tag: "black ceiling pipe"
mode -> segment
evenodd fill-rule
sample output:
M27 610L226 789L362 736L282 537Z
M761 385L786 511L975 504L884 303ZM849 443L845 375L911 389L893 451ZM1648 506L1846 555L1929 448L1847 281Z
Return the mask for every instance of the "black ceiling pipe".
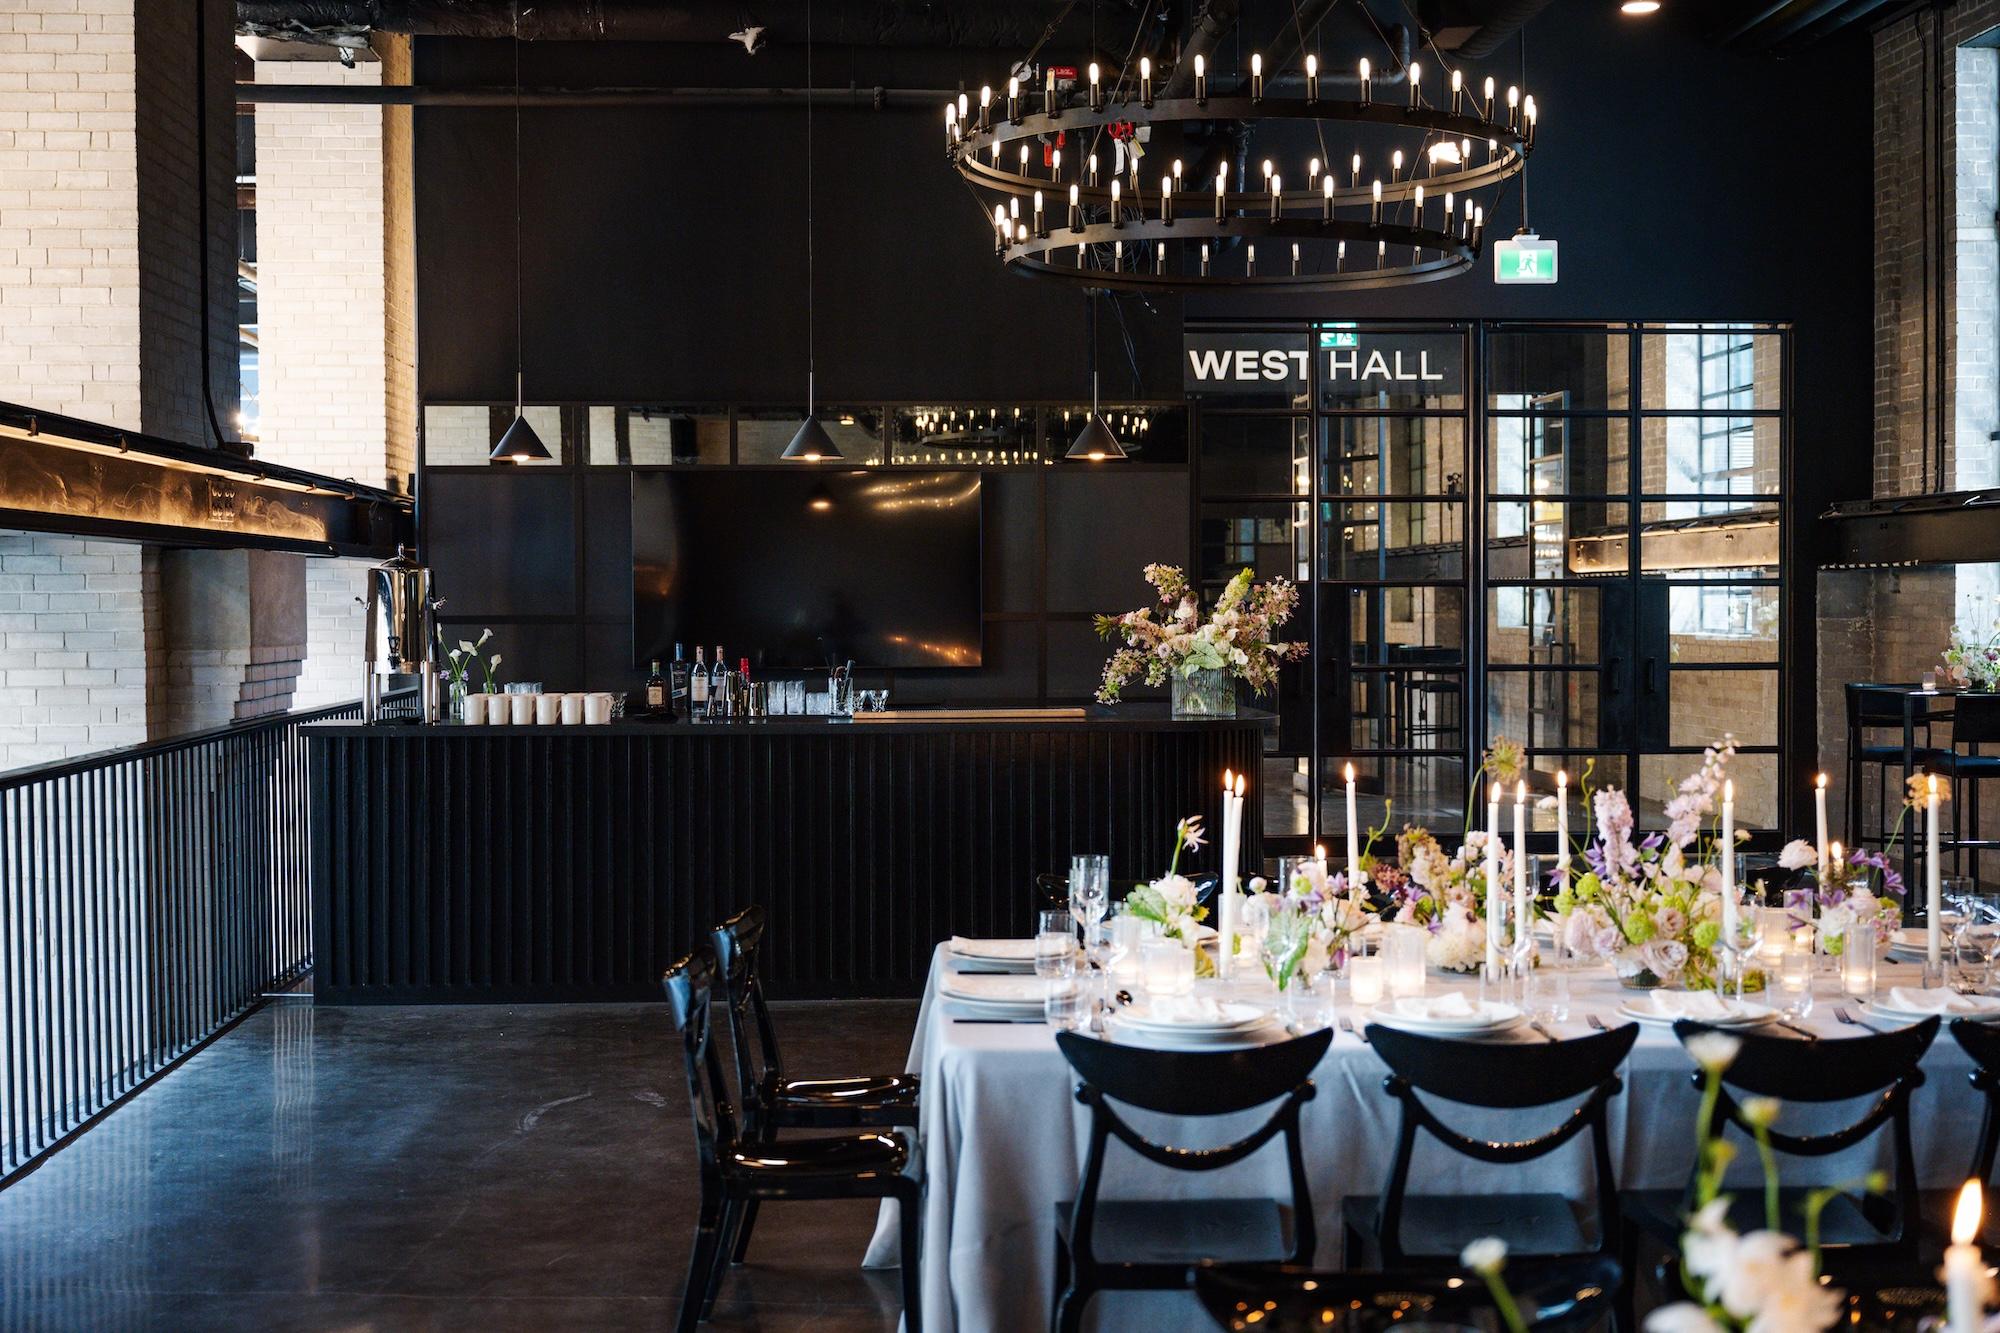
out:
M758 0L753 9L648 0L541 0L519 8L519 37L528 41L596 40L719 44L748 22L763 25L767 42L802 42L807 0ZM859 0L849 4L823 4L814 19L816 40L823 45L1025 49L1040 38L1050 19L1047 8L1002 0L953 0L949 3L924 3L919 0ZM514 36L514 0L237 0L237 31L243 35L317 41L382 32L408 35L507 38Z
M1507 40L1513 37L1530 21L1549 5L1550 0L1501 0L1493 5L1478 28L1454 48L1452 55L1463 60L1478 60L1490 56Z

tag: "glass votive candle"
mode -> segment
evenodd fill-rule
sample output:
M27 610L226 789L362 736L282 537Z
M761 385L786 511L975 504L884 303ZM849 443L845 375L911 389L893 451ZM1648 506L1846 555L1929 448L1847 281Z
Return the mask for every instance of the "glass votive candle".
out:
M1842 991L1848 996L1866 1002L1873 999L1876 986L1878 925L1873 921L1848 923L1843 935L1840 966Z
M1389 924L1384 927L1382 956L1385 964L1387 991L1394 998L1418 997L1424 994L1426 983L1426 948L1428 933L1424 927L1405 924Z
M1191 994L1194 978L1194 960L1192 951L1178 939L1145 939L1140 948L1141 983L1148 995L1154 997L1176 997Z
M1111 968L1111 975L1120 982L1129 983L1138 977L1140 969L1140 946L1145 937L1145 921L1135 916L1122 913L1108 920L1113 940L1112 951L1116 959Z
M1347 967L1350 997L1357 1009L1371 1009L1382 1001L1385 979L1385 960L1379 956L1358 956L1350 958Z

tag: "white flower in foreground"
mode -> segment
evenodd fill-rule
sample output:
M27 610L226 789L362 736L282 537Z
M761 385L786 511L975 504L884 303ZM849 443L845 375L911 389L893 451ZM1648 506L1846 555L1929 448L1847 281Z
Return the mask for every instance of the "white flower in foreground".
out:
M1727 1225L1728 1197L1712 1200L1695 1214L1682 1238L1683 1262L1687 1272L1701 1282L1704 1290L1727 1269L1731 1262L1738 1239L1737 1234Z
M1781 1107L1778 1099L1758 1096L1745 1099L1740 1106L1744 1119L1752 1125L1768 1128L1777 1120Z
M1722 1333L1721 1328L1704 1308L1691 1302L1684 1301L1663 1306L1649 1313L1644 1322L1645 1333Z
M1817 862L1817 852L1813 845L1802 839L1795 839L1781 850L1778 863L1782 869L1794 870L1815 866Z
M1496 1237L1485 1237L1469 1243L1462 1252L1461 1259L1464 1267L1481 1274L1489 1274L1499 1271L1503 1266L1508 1253L1505 1241Z
M1719 1032L1708 1031L1697 1034L1686 1041L1685 1046L1689 1054L1703 1069L1713 1073L1719 1073L1731 1064L1741 1049L1741 1039Z

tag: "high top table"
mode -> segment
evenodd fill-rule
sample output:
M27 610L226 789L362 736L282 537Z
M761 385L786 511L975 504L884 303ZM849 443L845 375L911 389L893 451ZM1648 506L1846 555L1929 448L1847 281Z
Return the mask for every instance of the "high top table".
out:
M1075 1196L1087 1141L1088 1111L1074 1100L1075 1077L1044 1026L955 1023L936 985L951 960L941 944L935 954L908 1062L922 1077L920 1147L926 1180L922 1284L924 1327L934 1333L1045 1328L1054 1303L1054 1208ZM1303 1112L1304 1147L1319 1238L1318 1267L1340 1266L1342 1197L1378 1194L1389 1170L1398 1112L1382 1085L1387 1067L1356 1034L1337 1031ZM1613 1162L1620 1187L1680 1189L1692 1167L1698 1106L1690 1060L1667 1025L1645 1024L1622 1073L1626 1090L1609 1104ZM1912 1120L1922 1188L1955 1188L1966 1177L1982 1103L1967 1081L1972 1062L1943 1029L1923 1062L1928 1077L1915 1096ZM1110 1199L1290 1198L1281 1145L1275 1141L1237 1165L1210 1172L1167 1172L1114 1143L1108 1157L1103 1196ZM1592 1179L1587 1135L1524 1167L1491 1166L1457 1156L1420 1135L1413 1193L1556 1192L1585 1199ZM1209 1327L1187 1293L1109 1293L1091 1301L1099 1328ZM1559 1038L1588 1035L1587 1014L1618 1025L1620 1004L1637 997L1602 966L1572 972L1570 1019L1549 1027ZM1828 1160L1780 1159L1787 1185L1853 1182L1886 1160L1886 1134ZM1241 1116L1179 1125L1133 1111L1134 1123L1164 1140L1195 1146L1233 1139L1269 1116L1267 1107ZM1451 1106L1447 1120L1468 1131L1515 1137L1546 1132L1561 1120L1564 1106L1501 1114ZM1836 1005L1858 1018L1857 1005L1835 998L1838 977L1822 974L1808 1028L1828 1042L1865 1032L1837 1021ZM867 1266L893 1266L897 1258L894 1204L889 1203L866 1256ZM1880 987L1917 983L1916 968L1883 964ZM1429 989L1475 988L1476 983L1431 974ZM1246 992L1276 1001L1267 984L1230 983ZM1362 1026L1342 991L1338 1013ZM1505 1040L1543 1041L1523 1027Z

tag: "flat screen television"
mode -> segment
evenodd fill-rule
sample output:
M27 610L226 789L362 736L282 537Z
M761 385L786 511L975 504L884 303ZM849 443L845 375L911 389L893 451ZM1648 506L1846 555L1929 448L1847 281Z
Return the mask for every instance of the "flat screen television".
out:
M634 470L631 503L634 562L634 639L637 665L671 658L674 645L724 646L730 660L746 655L764 671L820 668L850 659L867 668L972 668L981 664L981 489L979 473L837 470L799 464L797 471Z

